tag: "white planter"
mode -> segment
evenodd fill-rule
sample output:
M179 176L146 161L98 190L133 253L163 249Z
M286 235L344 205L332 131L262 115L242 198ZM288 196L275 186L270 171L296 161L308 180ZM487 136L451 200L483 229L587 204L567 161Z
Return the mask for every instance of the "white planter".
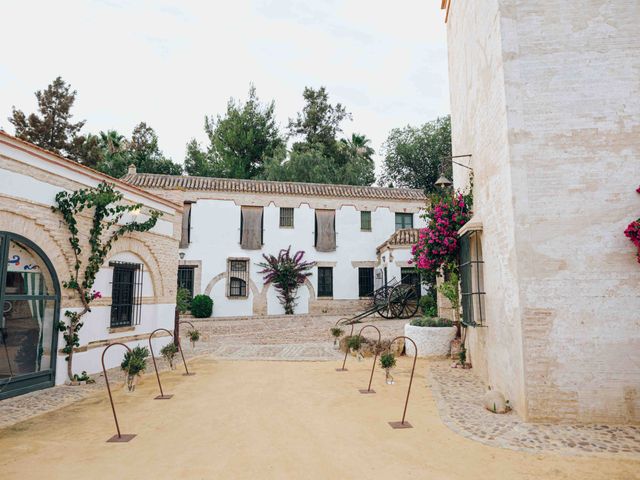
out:
M456 332L456 327L422 327L405 324L405 335L414 341L416 344L419 357L446 356L450 354L450 343L455 338ZM405 344L406 354L410 356L413 355L413 345L406 339Z

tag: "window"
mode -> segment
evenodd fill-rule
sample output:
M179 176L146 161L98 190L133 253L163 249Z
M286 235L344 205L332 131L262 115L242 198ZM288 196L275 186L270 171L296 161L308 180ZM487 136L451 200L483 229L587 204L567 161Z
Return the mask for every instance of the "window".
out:
M481 237L481 230L466 232L460 239L460 275L462 308L463 312L462 323L468 326L480 326L484 325L484 313L485 309L484 304L483 263Z
M396 231L400 229L413 228L413 213L395 213L395 229Z
M372 230L371 221L371 212L369 211L361 211L360 219L361 221L361 231L370 231Z
M248 259L228 259L228 268L227 266L228 274L228 288L227 293L228 297L234 297L245 298L248 296L247 289L247 285L249 278L248 263Z
M335 211L336 210L327 210L317 209L315 212L315 246L317 251L324 252L336 251Z
M359 297L367 297L372 296L374 288L374 268L358 268Z
M194 266L188 266L180 265L178 268L178 279L177 284L178 288L183 288L188 290L190 294L190 298L193 298L194 292L193 293L194 285Z
M182 226L181 233L181 238L179 248L186 248L191 241L190 237L191 223L191 208L192 204L186 201L183 206Z
M142 287L142 277L143 269L142 264L121 262L110 262L109 266L113 266L112 294L111 316L110 327L114 328L127 326L138 325L140 320L141 299Z
M318 267L318 297L333 297L333 271L332 267Z
M241 206L240 239L241 249L258 250L262 248L263 240L263 207L245 206Z
M279 210L280 214L280 218L279 225L282 228L294 228L294 208L287 208L281 207Z
M409 285L413 285L416 291L418 298L422 297L421 296L421 282L420 275L415 268L409 267L402 267L401 270L401 283Z

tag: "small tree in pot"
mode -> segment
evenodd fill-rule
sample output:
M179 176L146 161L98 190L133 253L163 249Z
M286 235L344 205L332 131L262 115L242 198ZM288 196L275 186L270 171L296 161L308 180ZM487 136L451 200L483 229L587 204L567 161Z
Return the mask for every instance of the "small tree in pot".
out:
M280 250L278 256L262 254L265 261L257 265L263 269L257 273L264 274L264 285L271 283L275 286L278 293L278 299L283 306L286 314L289 315L293 314L297 298L296 294L298 289L311 274L310 270L316 263L303 261L304 251L299 251L292 256L290 254L291 245L287 249Z
M385 379L387 384L395 384L394 380L390 373L390 370L395 367L396 363L396 359L394 354L390 352L384 352L380 357L380 365L385 371Z
M140 376L146 369L146 359L149 355L149 351L147 347L136 346L131 351L127 351L121 364L121 369L127 373L126 384L127 389L129 392L133 392Z
M166 345L162 348L160 352L163 357L169 364L171 370L175 369L174 362L175 357L178 352L178 347L172 342Z

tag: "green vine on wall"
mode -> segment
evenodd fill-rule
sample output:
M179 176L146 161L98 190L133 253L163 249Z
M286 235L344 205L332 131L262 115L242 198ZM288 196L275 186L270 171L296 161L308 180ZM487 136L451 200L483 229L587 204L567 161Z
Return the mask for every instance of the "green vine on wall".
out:
M70 234L69 240L74 257L74 262L71 276L68 281L63 281L62 285L78 294L83 308L79 312L68 310L64 313L66 321L60 320L58 328L63 334L65 346L62 350L67 356L67 372L69 380L73 380L72 363L74 348L79 346L79 331L83 325L82 317L91 311L90 305L93 300L101 297L100 293L92 291L96 276L114 243L125 234L135 232L145 232L151 230L156 224L161 212L151 209L146 220L142 222L133 221L125 223L121 223L126 214L142 211L143 204L122 204L123 194L114 189L113 185L102 182L97 187L81 189L72 192L62 191L55 196L56 205L52 207L53 211L61 214ZM92 222L87 241L89 248L88 254L83 255L80 229L78 225L78 217L84 210L93 210Z

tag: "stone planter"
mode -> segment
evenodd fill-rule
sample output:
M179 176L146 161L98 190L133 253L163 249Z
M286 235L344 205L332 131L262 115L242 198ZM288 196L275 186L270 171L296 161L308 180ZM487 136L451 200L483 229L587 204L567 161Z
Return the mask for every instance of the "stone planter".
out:
M405 324L405 336L409 337L416 343L419 357L449 356L450 351L450 345L456 334L456 327L422 327ZM405 346L407 355L411 356L413 353L413 346L410 342L405 340L406 346Z

